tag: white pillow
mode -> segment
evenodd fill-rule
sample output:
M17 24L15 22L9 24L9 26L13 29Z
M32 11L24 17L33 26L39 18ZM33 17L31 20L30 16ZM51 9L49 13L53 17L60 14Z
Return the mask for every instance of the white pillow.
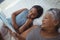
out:
M33 21L33 25L38 25L39 27L42 23L42 18L38 18Z
M1 29L3 25L3 23L1 19L0 20L0 32L1 30Z

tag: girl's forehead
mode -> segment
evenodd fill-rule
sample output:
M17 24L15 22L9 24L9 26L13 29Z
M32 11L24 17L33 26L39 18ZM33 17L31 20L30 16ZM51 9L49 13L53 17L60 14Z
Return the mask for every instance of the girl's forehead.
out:
M36 8L32 8L29 10L38 10Z

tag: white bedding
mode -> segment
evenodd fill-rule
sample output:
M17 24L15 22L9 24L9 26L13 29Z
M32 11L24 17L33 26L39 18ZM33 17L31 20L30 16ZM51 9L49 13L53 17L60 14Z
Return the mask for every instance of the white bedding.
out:
M15 30L6 18L6 17L3 12L0 12L0 18L3 22L12 32L17 32Z
M0 32L1 30L1 29L3 25L3 23L1 19L0 20Z
M3 23L1 19L0 20L0 31L2 35L5 40L15 40L10 34L8 31L8 30L3 27Z

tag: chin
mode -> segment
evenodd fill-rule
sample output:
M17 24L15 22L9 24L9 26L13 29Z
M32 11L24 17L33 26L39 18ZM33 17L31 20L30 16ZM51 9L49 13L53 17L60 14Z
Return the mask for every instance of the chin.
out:
M34 17L30 17L33 19L34 19Z
M45 26L46 25L41 25L41 28L44 28Z
M48 29L45 27L41 27L42 32L43 31L46 31Z
M46 27L47 26L43 25L41 26L41 30L46 31Z
M42 31L46 31L46 29L45 28L41 28Z

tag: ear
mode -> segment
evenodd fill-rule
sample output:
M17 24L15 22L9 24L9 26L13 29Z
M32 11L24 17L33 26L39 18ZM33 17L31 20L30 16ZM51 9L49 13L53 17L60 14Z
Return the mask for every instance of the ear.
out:
M57 20L55 20L54 23L55 27L58 23L59 25L59 21Z

